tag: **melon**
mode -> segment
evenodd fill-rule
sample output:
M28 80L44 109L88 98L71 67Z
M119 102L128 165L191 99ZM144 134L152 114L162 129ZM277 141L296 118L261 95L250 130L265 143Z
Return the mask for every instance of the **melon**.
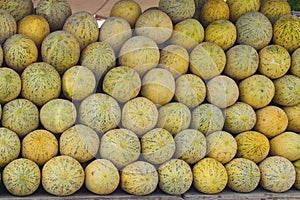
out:
M45 191L52 195L59 196L68 196L73 194L79 190L83 186L85 177L85 173L83 168L79 162L75 159L69 156L64 155L60 155L52 158L43 165L42 170L42 180L41 178L42 185Z
M132 0L119 0L114 4L113 4L112 8L111 8L109 16L112 17L116 16L121 17L127 20L131 27L132 28L133 28L138 17L141 15L142 11L141 6L136 1Z
M173 29L173 33L170 39L171 44L173 44L181 46L190 51L200 43L203 42L205 34L204 29L202 25L198 20L189 18L175 24Z
M18 28L17 32L20 34L25 35L32 39L35 42L36 46L40 48L42 42L45 37L49 34L50 34L50 27L48 22L44 17L39 15L31 14L21 19L18 23L17 28Z
M21 148L21 143L20 139L16 133L7 128L1 126L0 131L0 167L4 167L5 165L18 158Z
M123 128L129 129L136 133L139 137L140 136L154 128L156 126L158 119L158 110L156 106L153 102L148 99L144 97L137 97L130 100L126 103L124 105L122 109L122 116L121 123Z
M269 138L271 138L280 134L286 130L288 123L288 119L286 114L283 109L277 106L273 105L269 105L262 108L256 110L257 121L254 127L254 131L255 130L262 133Z
M25 136L22 141L22 157L29 159L33 161L40 166L44 165L46 162L57 155L59 150L58 141L54 134L46 130L40 129L36 129Z
M190 18L192 18L195 12L195 5L194 0L159 0L158 4L158 8L165 12L169 15L173 22L174 23L176 23L184 20Z
M141 150L141 146L140 141L136 134L132 131L127 129L121 128L119 129L114 129L110 130L102 136L99 150L101 157L102 158L110 160L118 169L120 169L129 164L135 161L139 158Z
M138 96L139 93L141 88L141 80L139 74L133 69L129 67L125 66L118 66L114 68L113 68L107 72L103 79L102 86L103 91L113 97L119 102L123 103L128 101Z
M225 119L222 110L216 106L212 104L208 103L203 103L193 109L191 113L192 114L191 123L191 128L195 129L201 132L205 135L208 135L216 131L218 131L222 130L225 122Z
M259 55L255 48L251 46L247 45L235 45L226 51L226 64L224 70L224 74L234 79L235 80L242 80L251 76L255 74L258 68L259 64Z
M99 33L99 40L100 42L104 42L110 45L114 50L117 56L121 47L125 41L132 37L132 32L131 27L128 21L122 17L117 16L113 16L106 19L100 28Z
M19 137L23 137L29 133L39 127L39 112L38 108L35 104L28 100L20 98L18 98L6 103L3 107L2 116L2 120L1 122L2 126L7 128L13 131L18 134Z
M61 86L64 97L72 101L73 102L77 102L82 100L90 95L95 92L96 86L96 79L94 73L87 67L79 65L77 65L68 69L62 76L62 80Z
M207 85L207 96L206 98L208 102L217 106L221 108L226 108L235 104L239 97L239 89L237 83L231 78L227 76L223 75L219 75L208 81Z
M256 123L256 115L255 111L249 104L242 102L236 102L236 103L229 107L224 111L225 122L224 126L224 130L231 133L232 134L237 134L242 132L251 130L255 125Z
M68 32L63 30L58 30L60 31L55 31L50 33L50 34L45 37L41 45L41 52L42 60L47 63L48 63L54 67L60 74L63 74L66 70L75 65L78 63L80 56L80 44L77 39L74 35Z
M122 65L130 67L134 69L138 72L140 76L144 75L147 71L156 67L159 62L160 56L159 48L158 47L156 43L151 39L147 37L143 36L133 36L124 43L121 48L118 57L119 65Z
M0 103L4 104L5 103L17 98L19 95L21 91L21 79L18 73L12 69L7 67L1 67L0 70L1 74L0 72Z
M294 168L295 166L296 175L296 179L294 185L295 188L299 190L300 188L300 159L297 159L299 160L293 162Z
M154 192L158 185L158 173L156 170L155 166L147 162L141 161L137 161L135 162L127 165L122 169L120 177L120 185L123 190L128 193L134 195L139 196L148 195Z
M173 155L175 152L175 142L173 137L171 133L165 129L161 128L155 128L145 133L141 139L141 149L142 155L144 159L152 164L161 164L169 160L173 157Z
M49 23L51 32L59 30L61 30L67 18L72 15L72 11L71 6L67 0L40 0L37 5L36 8L36 14L39 15L43 16L48 22Z
M175 78L187 73L189 65L189 55L187 50L183 47L178 45L172 44L168 45L162 49L161 50L160 54L159 67L169 70Z
M197 162L193 167L193 186L200 192L206 194L215 194L219 193L223 191L227 185L228 179L228 177L226 169L222 163L213 158L205 158Z
M112 193L116 190L118 186L120 181L120 177L118 169L116 168L112 162L106 159L96 159L88 164L85 168L85 187L91 192L100 195L107 195Z
M295 15L289 14L281 17L274 23L273 28L273 43L284 47L291 53L295 50L300 47L300 39L299 41L300 35L300 27L299 29L300 23L300 18Z
M240 17L248 12L255 12L259 11L260 5L260 0L227 0L226 3L228 4L230 12L230 19L232 22L236 22Z
M286 130L300 133L300 103L294 106L286 106L282 107L286 114L288 119L288 125Z
M152 101L155 104L163 106L164 105L168 103L173 99L175 91L175 80L172 74L168 70L160 68L155 68L150 70L143 76L142 81L141 92L141 96L145 97Z
M21 93L22 97L27 99L31 101L37 105L37 106L41 106L50 100L54 99L59 97L61 90L61 79L59 74L53 66L47 63L43 62L36 62L31 64L25 68L21 75L22 87Z
M299 159L300 159L300 135L297 133L289 131L286 131L274 137L270 140L270 155L275 156L281 156L286 158L291 161L295 161Z
M260 170L257 164L254 162L245 158L235 158L225 165L226 171L227 169L228 179L228 187L234 191L238 192L247 193L254 191L258 186L260 181Z
M292 187L295 182L296 178L296 174L294 166L291 161L283 157L279 156L270 156L265 159L259 164L259 168L261 172L261 179L260 183L261 187L268 191L274 192L278 193L285 192L292 188Z
M275 93L273 100L274 102L275 103L281 106L292 106L297 105L300 101L300 78L296 76L289 74L287 74L275 80L274 79Z
M234 24L228 20L221 19L219 20L214 21L207 26L205 30L205 36L204 41L209 42L213 42L220 46L224 51L228 50L230 48L235 44L237 37L237 33L236 28ZM219 1L223 2L223 0Z
M97 82L107 73L107 71L116 66L116 57L114 51L110 45L104 42L94 42L90 44L81 52L80 60L80 64L83 66L87 67L91 70L92 70L96 78Z
M31 0L17 0L13 1L5 0L1 0L0 3L0 9L3 9L9 12L14 18L17 22L28 15L33 14L34 12L34 8L33 1Z
M73 125L75 123L77 116L77 111L75 106L71 101L64 99L58 98L49 101L41 107L40 112L40 121L44 128L52 132L53 133L58 134L63 132Z
M201 24L202 24L206 27L213 22L219 20L229 20L230 14L230 12L228 4L223 0L206 0L202 6L200 12L200 17L199 17Z
M0 40L0 44L3 44L4 41L11 36L17 33L17 24L14 18L9 12L4 10L0 10L0 27L1 33Z
M237 143L237 152L236 157L249 159L256 163L260 163L263 160L269 155L270 145L268 138L263 134L259 132L251 130L250 131L246 131L238 134L235 138Z
M80 104L78 112L79 122L93 129L98 133L102 134L110 130L115 128L119 125L121 118L121 110L120 106L116 100L112 97L106 94L102 93L94 93L84 99Z
M260 73L270 78L271 79L276 79L281 77L287 73L290 68L291 64L291 58L289 52L284 47L277 45L268 45L259 51L259 56L260 60L258 69Z
M205 157L206 153L206 147L207 149L206 140L204 134L197 130L193 129L185 129L176 134L174 138L176 146L175 154L174 156L185 161L189 164L194 164L201 160L201 159Z
M2 67L3 62L4 58L2 46L0 46L0 67Z
M99 34L98 24L96 18L90 13L86 11L78 11L67 18L62 28L62 30L66 31L74 35L78 41L80 45L80 49L82 50L83 49L88 45L98 40Z
M223 164L225 164L232 160L235 156L237 152L237 143L234 137L229 133L225 131L217 131L210 134L206 137L207 145L207 157L213 158L217 160Z
M182 103L189 107L191 109L199 105L204 102L206 95L206 86L203 80L198 76L194 74L186 74L179 76L175 81L175 90L174 99L178 102Z
M263 75L259 74L254 74L244 79L239 83L239 97L240 101L247 103L255 109L263 108L264 107L270 104L275 94L275 87L273 81L269 78Z
M9 192L11 194L15 196L28 196L32 194L37 190L40 185L41 176L41 172L39 166L34 162L28 159L24 158L19 158L15 160L14 160L5 166L5 167L2 172L2 180L5 187Z
M66 155L70 156L74 158L78 161L82 163L89 161L95 157L98 151L100 144L100 140L98 134L92 129L87 126L81 124L77 124L73 126L64 131L61 135L59 139L59 150L61 155Z
M291 58L291 63L290 72L291 74L296 76L300 78L300 58L299 60L300 56L300 48L297 49L292 53Z
M175 135L182 130L186 129L189 127L191 120L191 112L189 108L184 104L179 102L171 102L159 108L158 119L157 127L163 128L167 130L173 135Z
M138 17L138 18L135 24L135 33L138 35L147 37L152 39L157 44L161 44L165 42L171 37L173 30L173 24L171 18L164 12L158 9L149 9L145 11Z
M226 55L224 51L221 47L214 43L210 42L203 42L199 44L191 51L190 56L190 64L189 68L192 73L197 75L201 77L202 79L207 80L211 79L212 78L221 74L225 67L226 61Z
M265 0L261 5L259 11L269 18L268 19L271 21L272 25L273 24L282 16L286 15L291 14L291 8L288 1L284 0Z
M187 192L190 188L192 184L193 180L193 175L191 167L184 161L180 159L172 159L168 161L159 166L158 171L159 183L159 187L164 193L172 195L181 195Z

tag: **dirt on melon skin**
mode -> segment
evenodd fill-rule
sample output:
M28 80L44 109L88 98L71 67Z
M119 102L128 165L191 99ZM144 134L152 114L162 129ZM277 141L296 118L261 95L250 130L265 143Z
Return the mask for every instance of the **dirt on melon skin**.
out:
M193 49L190 54L190 64L189 68L192 73L197 75L201 77L202 79L207 80L208 80L216 76L221 74L225 67L226 61L226 55L224 51L221 47L214 43L210 42L202 42Z
M273 102L281 106L292 106L297 105L300 101L300 78L296 76L289 74L287 74L283 76L275 80L274 79L275 93L273 100Z
M20 139L16 133L7 128L1 126L0 131L0 167L3 167L10 162L18 158L21 148L21 143Z
M232 22L236 22L241 16L248 12L254 11L255 12L259 11L260 5L260 0L228 0L226 1L229 7L230 11L230 19Z
M64 131L61 135L59 141L59 146L60 154L62 155L66 155L70 156L74 158L78 161L82 163L89 161L95 157L98 151L100 144L100 140L98 134L92 129L87 126L81 124L77 124L73 126Z
M4 41L11 36L17 33L17 24L15 20L12 15L9 14L9 12L0 9L0 27L1 33L0 40L0 44L3 44Z
M207 145L207 157L214 158L223 164L225 164L232 160L235 156L237 152L237 143L234 137L229 133L225 131L217 131L215 132L210 134L206 137Z
M222 130L225 122L225 119L222 110L216 106L212 104L206 103L202 104L201 104L193 109L192 111L191 128L195 129L201 132L206 136L216 131L218 131Z
M129 67L125 66L118 66L108 71L104 77L102 84L102 88L104 92L115 98L118 102L124 103L138 96L139 93L141 88L141 80L139 74L133 69Z
M42 185L46 192L53 195L58 196L68 196L73 194L79 190L83 186L85 177L85 173L83 168L79 162L75 159L69 156L64 155L60 155L52 158L43 165L42 170Z
M256 123L256 115L255 111L249 104L242 102L236 102L236 103L229 107L224 111L224 115L225 119L224 129L232 134L237 134L242 132L251 130L255 125Z
M289 131L286 131L277 136L272 138L270 141L270 155L275 156L281 156L286 158L291 161L295 161L299 159L300 159L300 135L297 133Z
M261 4L260 8L260 12L267 16L273 25L280 17L291 13L291 8L288 2L287 1L277 0L266 0Z
M44 128L45 128L53 133L58 134L63 132L73 125L75 123L77 116L77 111L75 106L71 101L64 99L58 98L49 101L41 107L40 112L40 121Z
M129 164L135 161L139 158L141 150L141 146L140 141L136 134L132 131L131 131L127 129L122 128L118 129L113 129L104 134L101 139L100 146L99 150L101 157L109 160L119 169L120 169Z
M226 171L227 169L228 179L228 187L237 192L239 192L246 193L251 192L257 188L259 184L260 180L260 170L257 164L254 162L245 158L235 158L225 165Z
M288 106L282 107L286 114L288 118L288 125L286 130L300 133L300 103L294 106Z
M276 79L281 77L287 73L290 68L291 64L291 58L289 53L284 47L277 45L268 45L259 51L259 56L260 60L258 69L260 73L272 79Z
M193 129L185 129L176 134L174 138L176 146L175 157L181 159L185 161L189 164L194 164L204 158L206 154L206 148L207 148L205 135L200 132L200 131Z
M24 99L19 99L19 98L11 101L7 103L3 106L2 120L1 122L2 126L12 130L13 131L18 134L19 137L23 137L30 132L36 129L39 125L39 112L38 108L35 104L28 100Z
M176 148L174 139L171 133L165 129L161 128L155 128L145 133L141 139L141 149L143 158L147 161L152 164L161 164L171 159L172 158Z
M59 97L61 90L61 78L59 74L53 66L44 62L37 62L32 64L25 68L21 75L22 87L21 93L22 97L27 99L31 101L37 105L37 106L41 106L50 100L54 99Z
M240 96L239 97L240 101L247 103L255 109L263 108L264 107L270 104L275 94L275 87L273 81L267 77L263 75L258 74L254 74L247 78L242 80L239 84L239 92Z
M186 74L179 76L175 81L175 90L174 99L179 102L184 104L187 106L191 109L199 105L203 102L204 102L206 95L206 86L204 82L199 76L192 74Z
M154 192L158 185L158 173L154 165L151 164L147 162L141 161L136 161L136 162L129 164L122 169L121 174L120 185L122 189L126 192L130 194L137 195L137 196L148 195Z
M300 189L300 159L299 159L295 161L294 160L293 164L295 168L296 174L296 179L294 185L294 186L296 189Z
M180 46L184 47L186 50L190 51L196 46L200 43L203 42L205 33L203 27L199 21L195 19L190 19L190 18L179 22L175 24L173 29L174 29L173 33L170 39L171 44L179 45Z
M105 195L113 193L117 188L119 184L120 180L120 177L118 169L116 168L112 162L106 159L96 159L88 164L85 168L85 186L90 192L101 195Z
M292 53L291 58L291 63L290 72L291 74L296 76L300 78L300 48L297 49Z
M147 37L143 36L134 36L129 39L123 44L121 48L118 56L119 60L119 65L122 65L130 67L136 70L139 74L141 76L151 69L155 68L159 62L160 56L160 52L158 47L156 43L151 39Z
M41 166L49 160L57 155L59 150L58 141L56 137L50 132L46 130L40 129L38 129L31 132L24 137L22 141L22 157L32 160L40 166Z
M159 182L159 187L164 193L172 195L179 195L183 194L189 190L192 184L193 180L193 175L191 167L184 161L180 159L172 159L168 161L159 166L158 170Z
M55 31L50 33L50 34L45 37L41 45L41 52L42 60L47 63L48 63L54 67L60 74L63 74L65 71L78 63L80 56L80 44L74 35L68 32L63 30L58 30L60 31Z
M300 18L295 15L289 14L281 17L274 23L273 30L273 43L282 46L288 50L291 53L295 50L300 47Z
M156 106L153 102L148 99L144 97L137 97L135 98L130 100L125 104L124 105L122 109L122 117L121 121L122 127L129 129L136 133L139 136L141 136L148 131L149 131L154 128L157 123L158 119L158 110Z
M226 169L223 164L216 160L217 159L209 158L205 158L197 162L193 167L193 185L198 191L203 193L206 194L216 194L222 192L225 188L227 184L228 181L228 177Z
M14 160L4 167L2 174L2 180L4 185L9 192L10 193L15 196L28 196L32 194L37 190L40 185L41 176L41 172L39 166L34 162L28 159L24 158L19 158L15 160Z
M255 131L246 131L237 135L235 138L237 142L237 152L236 157L245 158L251 160L256 163L259 163L268 156L270 148L270 144L268 138L263 134L259 132Z
M90 95L95 91L96 85L96 79L93 72L88 68L83 66L76 65L68 69L62 76L62 91L65 97L73 102L77 102L82 100Z
M72 15L72 13L71 6L67 0L40 0L37 5L36 10L36 14L39 15L43 16L48 22L49 23L51 32L58 30L61 30L67 18Z
M9 12L14 18L17 22L26 16L34 13L34 8L33 1L31 0L17 0L13 1L7 0L1 0L0 3L0 9L3 9Z
M7 67L1 67L0 70L0 103L3 104L4 104L18 97L21 91L21 79L18 73L14 71L14 70Z
M116 100L112 97L106 94L102 93L94 93L89 96L82 101L79 107L78 113L79 117L79 122L83 124L88 126L93 129L98 133L102 134L110 130L115 128L119 125L121 118L121 110L120 106Z
M171 102L159 108L159 113L158 122L156 126L167 130L174 136L179 132L183 130L188 128L190 126L191 118L191 112L189 108L184 104L177 102Z
M296 178L296 172L294 166L291 161L283 157L279 156L270 156L263 160L259 165L259 166L261 173L261 179L260 184L264 189L269 191L278 193L287 191L292 187L295 182Z
M225 1L221 0L207 0L202 6L200 12L200 18L201 24L202 24L206 27L213 22L217 20L229 20L230 14L230 12L229 7Z

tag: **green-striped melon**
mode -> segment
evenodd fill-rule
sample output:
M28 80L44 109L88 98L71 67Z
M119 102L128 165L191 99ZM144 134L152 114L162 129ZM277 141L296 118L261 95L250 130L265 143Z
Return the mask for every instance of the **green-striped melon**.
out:
M0 103L4 104L5 103L17 98L19 95L20 94L22 85L21 84L21 78L19 74L17 72L10 68L6 67L1 67L0 70Z
M34 5L32 0L16 0L12 1L8 0L1 0L0 3L0 9L3 9L7 11L14 17L17 22L28 15L33 14L34 12Z
M260 0L227 0L226 3L228 4L230 12L230 19L232 22L236 22L240 17L248 12L255 12L259 11L260 5Z
M4 44L2 43L9 37L17 33L17 24L14 18L8 11L0 9L0 28L1 32L0 39L0 44Z
M291 13L291 8L288 1L284 0L264 0L260 7L260 9L259 11L269 18L268 19L272 22L273 25L280 17Z
M223 0L206 0L202 6L200 12L200 13L199 19L201 23L202 24L206 27L213 22L219 20L229 20L230 14L230 12L228 4Z
M300 48L298 48L292 53L291 58L291 63L290 72L291 74L296 76L300 78Z

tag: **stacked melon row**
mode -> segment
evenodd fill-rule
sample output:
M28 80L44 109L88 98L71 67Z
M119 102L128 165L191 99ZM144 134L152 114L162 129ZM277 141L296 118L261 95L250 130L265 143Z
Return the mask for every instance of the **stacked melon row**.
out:
M260 186L271 192L284 192L300 186L300 19L293 15L286 0L232 0L182 1L160 0L158 7L141 11L140 5L131 0L121 0L113 6L110 16L99 29L96 19L89 13L83 11L72 14L69 3L64 0L40 1L34 13L32 1L22 0L10 2L0 0L0 43L0 120L0 163L3 187L13 195L24 196L34 193L41 186L50 194L60 196L72 195L83 187L96 194L104 195L113 193L118 187L132 195L149 195L159 188L169 195L183 195L193 186L201 193L214 194L221 192L227 187L236 192L251 192Z

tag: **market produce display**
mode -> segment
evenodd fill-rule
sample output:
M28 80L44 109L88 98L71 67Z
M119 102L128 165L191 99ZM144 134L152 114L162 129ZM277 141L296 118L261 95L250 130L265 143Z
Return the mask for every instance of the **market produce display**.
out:
M94 195L110 195L122 190L125 195L147 196L159 191L168 196L184 197L191 189L199 195L218 194L226 190L234 194L250 194L257 189L277 194L300 189L300 18L292 13L292 7L287 0L159 0L157 6L142 10L138 0L119 0L114 4L108 17L100 27L94 14L84 11L73 12L68 0L40 0L34 9L31 0L18 0L14 1L0 0L0 191L4 191L13 196L28 196L43 191L47 194L60 197L76 195L82 188Z

